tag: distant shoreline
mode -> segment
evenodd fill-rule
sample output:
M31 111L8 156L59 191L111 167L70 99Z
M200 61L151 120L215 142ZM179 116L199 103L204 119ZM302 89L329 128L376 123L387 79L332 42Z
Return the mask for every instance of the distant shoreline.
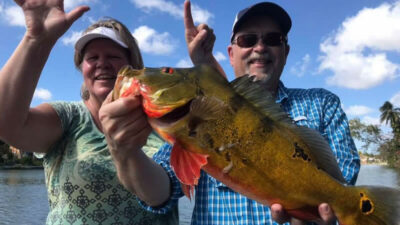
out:
M8 166L2 165L0 166L0 170L26 170L39 169L43 169L43 166L31 166L16 164L18 165L12 165Z

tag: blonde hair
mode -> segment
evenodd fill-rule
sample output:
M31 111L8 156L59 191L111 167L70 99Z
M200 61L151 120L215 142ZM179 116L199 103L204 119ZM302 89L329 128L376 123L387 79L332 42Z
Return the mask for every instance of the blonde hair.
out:
M85 30L83 34L85 34L94 29L100 27L105 27L110 28L116 31L120 36L122 40L128 47L128 52L127 56L131 66L136 69L142 69L144 66L142 57L136 40L126 26L117 20L112 18L106 18L101 20L91 25ZM81 64L83 60L83 56L85 51L85 47L79 52L75 50L74 57L74 62L76 67L81 71Z

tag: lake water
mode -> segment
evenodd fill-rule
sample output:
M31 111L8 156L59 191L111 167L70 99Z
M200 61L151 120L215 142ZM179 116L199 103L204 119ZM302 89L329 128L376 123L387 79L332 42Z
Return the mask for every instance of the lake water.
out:
M0 225L40 225L45 223L46 218L48 211L48 204L43 170L0 170ZM359 185L383 185L400 189L400 172L378 165L363 165L357 183ZM180 224L185 225L190 224L191 215L194 201L190 202L187 198L181 198L179 207L180 213Z

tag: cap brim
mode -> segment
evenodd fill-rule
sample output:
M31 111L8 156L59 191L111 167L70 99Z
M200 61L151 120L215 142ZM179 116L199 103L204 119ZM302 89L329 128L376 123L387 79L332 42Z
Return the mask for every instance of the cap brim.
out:
M115 32L115 31L110 28L103 27L99 27L95 29L86 34L85 34L79 38L75 44L75 50L79 52L86 46L86 44L92 40L99 38L105 38L109 39L113 41L119 45L125 48L129 47L123 42L120 39Z

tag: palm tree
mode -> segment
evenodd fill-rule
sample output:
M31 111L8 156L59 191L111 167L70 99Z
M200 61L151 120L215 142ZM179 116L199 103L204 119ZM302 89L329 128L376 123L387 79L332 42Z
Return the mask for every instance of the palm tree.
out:
M400 108L394 108L393 106L390 102L386 101L380 108L380 112L382 113L380 118L381 122L385 122L386 124L390 123L394 136L395 137L391 140L393 141L388 142L389 149L385 150L387 154L388 152L387 159L390 165L397 167L400 167Z
M392 104L388 101L386 101L380 108L380 112L382 113L380 117L380 121L383 122L387 123L386 124L390 123L390 125L393 130L395 136L398 135L400 135L400 108L394 108Z

